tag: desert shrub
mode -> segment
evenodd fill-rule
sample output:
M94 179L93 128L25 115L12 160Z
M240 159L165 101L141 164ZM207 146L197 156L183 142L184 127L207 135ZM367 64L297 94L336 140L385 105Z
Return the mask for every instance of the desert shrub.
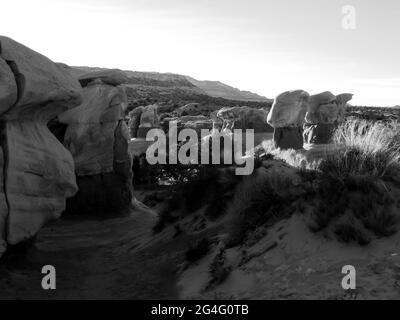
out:
M344 180L329 176L320 175L316 183L318 205L316 206L312 215L313 223L310 227L312 231L317 232L329 227L332 222L348 213L358 222L362 224L364 228L372 232L377 236L389 236L396 232L398 218L395 211L392 206L395 202L385 189L379 186L383 181L370 176L354 177L350 177ZM339 240L343 238L342 233L338 235Z
M223 169L218 166L206 165L198 165L182 182L171 187L171 197L166 201L166 205L159 215L159 218L154 229L155 232L161 231L167 225L176 221L180 218L188 215L196 211L205 206L205 210L204 215L211 220L217 218L222 215L225 211L226 204L233 194L229 191L233 189L240 177L234 175L234 171L228 168Z
M196 261L197 261L206 255L210 250L211 245L211 241L207 238L203 238L193 243L191 243L188 249L185 254L185 257L188 262L192 263Z
M207 285L206 289L209 289L218 285L225 281L227 277L228 277L231 271L231 267L226 265L226 253L225 249L221 248L219 252L215 257L209 266L210 280Z
M293 199L286 198L277 192L280 190L287 190L288 186L291 182L287 180L288 178L277 174L276 177L267 177L257 174L245 177L242 182L237 186L233 200L227 209L227 214L232 218L226 245L232 247L244 243L249 233L266 224L275 222L283 218L289 214L291 208L289 204Z
M334 135L333 141L339 148L338 152L328 154L324 160L320 164L319 169L325 174L343 179L350 176L361 175L367 175L379 178L386 177L393 170L398 170L400 159L400 143L399 134L400 126L395 123L384 124L377 122L373 123L365 121L356 120L352 120L344 123L337 128Z
M355 242L362 246L368 245L370 243L371 239L367 233L363 229L358 226L356 226L356 224L353 219L353 221L345 222L340 223L335 226L334 232L337 237L338 240L345 243Z

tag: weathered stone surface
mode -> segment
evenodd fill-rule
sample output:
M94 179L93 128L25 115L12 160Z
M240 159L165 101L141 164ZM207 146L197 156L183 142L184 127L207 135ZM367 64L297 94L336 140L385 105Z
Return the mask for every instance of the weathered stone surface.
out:
M158 105L155 104L144 107L143 111L141 115L140 123L139 127L141 128L146 127L150 128L157 127L159 126L159 122L157 110L158 109Z
M87 175L91 175L113 171L113 158L114 132L118 124L118 121L123 119L123 109L122 105L125 101L126 97L120 88L105 84L97 83L85 87L82 92L83 100L81 105L58 116L60 122L68 125L64 138L64 145L71 153L74 159L75 165L75 171L78 176Z
M116 69L109 69L107 70L103 70L91 72L83 75L79 77L79 81L83 87L85 87L91 82L95 80L100 80L103 84L107 84L113 86L117 86L123 84L125 84L129 82L129 78L121 71Z
M13 71L18 88L18 100L15 106L1 117L8 120L13 119L23 120L21 119L38 119L47 120L70 108L79 104L81 99L80 92L81 88L78 82L60 66L54 63L46 57L6 37L0 36L1 50L1 58L9 64Z
M305 117L304 132L304 139L307 144L326 144L331 142L333 134L337 124L343 121L345 116L345 110L347 102L352 98L352 94L343 94L336 96L327 91L310 97L308 109Z
M79 190L75 196L67 201L67 213L103 215L114 215L128 212L133 197L132 182L131 156L128 151L129 139L129 131L124 121L124 110L126 102L126 94L122 88L103 83L100 79L95 79L83 89L83 103L78 107L62 114L58 117L60 122L68 125L64 137L64 144L71 153L75 162L75 168Z
M0 58L0 116L10 108L14 105L17 100L17 86L14 75L13 75L12 71L6 61ZM0 50L1 52L1 47Z
M274 128L291 127L295 127L302 126L304 122L304 118L306 113L309 98L309 94L302 90L297 90L293 91L288 91L281 94L276 97L267 118L267 122Z
M158 105L156 104L152 104L154 105L149 105L145 107L144 108L140 118L140 123L137 134L137 137L142 138L146 138L147 132L153 128L158 128L160 127L160 123L157 110L158 110Z
M236 129L253 129L255 133L264 132L272 132L272 128L267 122L268 111L261 109L252 108L245 106L240 107L222 108L216 113L216 117L220 119L223 123L223 128Z
M78 193L67 201L67 213L100 215L105 216L126 214L133 198L132 173L132 162L130 153L128 151L129 138L128 133L128 129L124 121L120 120L114 132L113 159L113 168L112 172L104 172L92 175L77 176L77 182L79 189Z
M144 107L141 106L136 108L129 113L129 125L128 123L130 133L130 137L133 138L137 137L139 128L141 115L143 111Z
M194 116L199 115L202 113L201 106L199 103L189 103L177 109L176 112L178 115L179 116Z
M33 237L48 220L58 218L65 209L65 199L74 195L77 190L75 181L73 161L71 155L50 132L44 124L27 121L13 121L7 122L5 127L8 162L6 184L6 191L9 207L7 240L9 244L15 244Z
M4 156L3 149L0 142L0 258L5 251L7 246L6 239L6 224L8 212L8 208L6 200L4 185L4 177L3 173L4 163ZM2 131L0 127L0 136Z
M310 96L306 115L305 116L305 122L309 124L326 123L333 123L333 119L337 118L338 110L336 103L335 104L336 96L328 91L314 95Z
M0 37L0 64L5 73L1 77L1 111L0 115L1 131L1 153L2 189L4 196L0 196L0 208L7 213L2 213L0 220L0 229L6 236L6 242L11 245L17 244L33 237L45 223L60 216L65 207L65 199L71 196L77 191L72 156L51 133L46 126L47 122L60 113L79 104L81 100L80 92L81 88L77 80L60 67L44 56L6 37ZM13 101L15 97L15 84L18 92L17 101ZM10 69L14 78L10 78ZM4 205L4 198L8 199ZM8 64L9 69L5 68Z

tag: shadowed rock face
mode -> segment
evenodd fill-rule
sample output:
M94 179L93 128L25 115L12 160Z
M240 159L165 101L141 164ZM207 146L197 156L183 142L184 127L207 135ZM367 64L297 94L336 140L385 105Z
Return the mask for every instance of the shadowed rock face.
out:
M107 79L107 84L101 80L107 77L103 76L97 80L96 74L92 77L88 74L84 79L92 79L91 83L83 82L86 86L82 92L83 100L81 105L58 116L59 121L67 125L63 143L73 156L79 190L77 194L67 202L67 213L106 215L113 215L128 211L133 196L132 183L131 157L128 151L129 133L128 128L123 119L126 105L126 94L122 88L108 83L121 84L117 81L124 78L110 75ZM111 76L114 80L110 81Z
M81 88L78 81L59 66L44 56L6 37L0 37L0 129L1 133L0 146L0 211L0 243L14 245L33 237L46 222L59 217L61 213L65 208L65 199L74 195L77 190L72 156L47 128L47 123L50 119L63 112L78 105L81 100Z
M129 113L129 123L130 137L132 138L136 138L138 134L138 131L140 123L141 115L143 111L144 107L141 106L136 108Z

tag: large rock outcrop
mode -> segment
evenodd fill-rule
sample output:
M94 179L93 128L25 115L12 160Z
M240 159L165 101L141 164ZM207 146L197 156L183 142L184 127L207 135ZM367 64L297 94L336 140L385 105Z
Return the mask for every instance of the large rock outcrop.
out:
M63 112L78 105L81 101L81 88L78 81L62 68L44 56L6 37L0 36L0 181L0 247L4 248L4 244L15 245L33 237L46 222L59 217L65 207L65 199L76 194L77 188L74 172L74 163L71 155L47 128L48 121Z
M58 116L58 120L67 126L63 141L64 145L72 154L75 164L75 169L79 190L77 194L67 202L67 213L106 215L112 215L127 212L133 197L132 182L131 157L128 151L129 137L129 131L124 119L124 112L127 105L126 100L126 94L122 87L118 86L125 77L115 75L113 70L113 74L106 75L97 73L85 75L79 79L84 87L82 91L83 100L81 105Z
M212 118L218 122L222 123L222 129L226 128L231 130L234 129L253 129L255 133L266 132L272 132L272 128L267 122L268 112L262 109L257 109L246 106L237 107L223 108L212 114Z
M293 91L289 91L282 93L276 97L267 118L267 122L274 128L274 136L273 138L275 147L283 149L301 149L303 146L303 140L302 129L309 99L309 94L302 90L297 90Z
M331 142L333 134L337 125L344 120L346 106L348 101L352 99L352 94L341 94L337 96L328 91L310 96L307 112L305 117L304 132L304 141L309 144L326 144Z

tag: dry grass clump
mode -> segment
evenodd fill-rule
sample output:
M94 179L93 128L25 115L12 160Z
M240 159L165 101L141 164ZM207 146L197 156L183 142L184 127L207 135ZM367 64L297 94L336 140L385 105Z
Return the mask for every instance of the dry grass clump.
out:
M346 122L339 126L335 132L333 139L334 144L342 148L335 153L328 154L326 158L321 164L319 169L325 174L341 178L359 175L366 175L377 178L383 178L391 174L393 170L399 171L400 157L400 124L396 122L386 124L378 122L370 122L362 120L352 120Z
M247 239L250 234L260 227L274 224L276 222L294 212L295 206L291 206L295 201L298 196L290 192L293 188L293 183L290 177L282 175L278 171L272 175L264 175L256 171L253 175L245 177L240 184L237 185L232 201L227 208L227 214L231 219L229 230L228 238L226 242L227 247L231 247L243 244Z

